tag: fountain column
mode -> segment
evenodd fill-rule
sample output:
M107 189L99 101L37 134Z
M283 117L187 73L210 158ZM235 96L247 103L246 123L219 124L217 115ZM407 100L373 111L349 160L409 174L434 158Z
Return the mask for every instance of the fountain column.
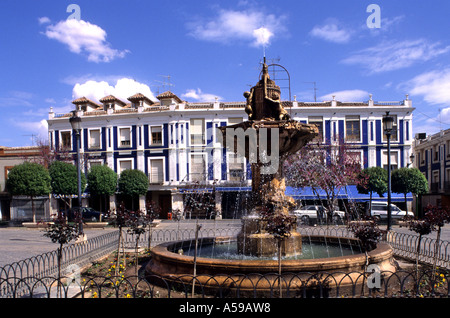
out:
M248 99L245 110L248 115L248 121L231 126L221 127L224 141L228 129L242 128L246 133L245 145L240 145L236 135L231 145L225 145L234 152L244 150L245 156L251 164L252 174L252 186L253 206L250 214L242 218L242 229L238 237L238 251L243 254L257 256L268 256L275 255L278 249L276 238L265 230L266 226L262 217L262 213L279 213L288 214L294 203L293 199L285 195L285 180L283 175L282 166L284 159L289 155L295 153L318 134L318 128L314 125L303 124L291 119L280 100L280 89L269 76L267 65L264 61L262 74L260 80L250 91L243 94ZM289 239L284 241L282 247L282 254L287 255L297 253L301 250L301 234L294 232ZM256 136L256 140L251 140L248 136ZM268 157L275 161L267 162ZM250 144L256 141L256 145Z

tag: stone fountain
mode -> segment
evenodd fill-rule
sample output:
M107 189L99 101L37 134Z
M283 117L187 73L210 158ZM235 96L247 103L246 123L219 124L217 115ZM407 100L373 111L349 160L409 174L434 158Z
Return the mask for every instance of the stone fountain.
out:
M314 125L304 124L292 119L282 104L280 87L270 78L267 65L264 59L261 77L257 84L244 94L247 100L245 110L248 115L248 121L233 125L219 128L222 132L224 144L228 149L243 156L251 163L253 206L251 214L242 218L242 230L238 237L238 251L244 255L265 256L275 255L277 249L276 238L265 230L265 223L262 219L261 213L281 213L287 215L294 206L294 199L285 195L285 180L282 169L283 163L286 158L299 150L318 135L318 128ZM283 241L281 247L283 255L291 255L301 252L302 239L299 233L293 232L289 239ZM238 138L243 134L246 138Z
M197 246L197 241L187 240L160 244L151 250L151 259L146 266L147 279L159 277L176 282L192 282L192 275L205 287L211 288L240 286L240 290L253 290L255 287L252 280L259 281L258 290L270 290L275 282L273 278L267 279L262 283L259 276L279 271L279 263L274 257L278 249L276 238L266 230L266 225L263 216L272 213L288 214L294 203L293 199L285 194L285 181L282 169L282 162L290 155L301 149L319 133L316 126L301 123L292 119L280 99L280 87L269 77L268 65L264 62L260 78L256 85L243 94L247 100L245 111L248 115L248 121L221 128L224 146L232 151L243 155L251 164L253 205L250 214L242 218L242 228L237 237L220 237L202 238L199 249L235 243L237 258L201 256L197 257L190 254L190 246ZM368 264L376 264L381 271L396 271L392 265L393 249L387 244L379 243L376 248L366 253L358 252L359 240L349 237L344 238L324 235L308 236L306 240L296 231L292 231L290 237L282 241L281 252L284 257L283 264L283 271L293 273L295 279L308 279L312 272L339 272L335 276L336 281L352 283ZM319 258L302 258L302 248L306 246L306 241L320 244L326 243L326 249L334 247L341 250L345 247L353 253Z

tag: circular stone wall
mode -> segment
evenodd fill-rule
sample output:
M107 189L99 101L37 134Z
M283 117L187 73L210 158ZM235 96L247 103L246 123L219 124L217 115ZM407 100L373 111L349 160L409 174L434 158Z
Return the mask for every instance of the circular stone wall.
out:
M338 285L354 284L361 276L368 264L376 264L381 272L386 271L395 272L396 268L392 263L393 251L389 244L379 243L376 249L369 252L367 259L365 253L337 257L295 260L282 260L282 273L294 276L300 280L307 280L315 273L332 274L333 280L340 283ZM238 285L241 290L253 290L255 286L254 279L261 280L261 275L273 273L278 273L278 260L234 260L196 257L196 280L204 287L220 288L227 287L227 284L234 286ZM195 242L187 240L160 244L151 250L151 259L146 266L146 276L156 275L170 281L178 281L186 283L192 282L194 269L194 256L181 255L171 251L176 248L195 244ZM310 236L311 240L319 241L325 239L329 242L336 242L342 238L326 236ZM271 279L265 279L264 282L259 282L258 289L267 289L273 287ZM202 244L212 244L217 240L236 239L228 237L229 238L207 238L202 240ZM357 243L358 239L346 238L350 242Z

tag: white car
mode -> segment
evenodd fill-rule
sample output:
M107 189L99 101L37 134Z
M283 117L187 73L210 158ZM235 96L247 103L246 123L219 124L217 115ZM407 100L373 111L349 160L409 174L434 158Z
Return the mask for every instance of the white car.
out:
M324 221L325 221L327 217L326 208L325 210L322 206L312 205L307 205L293 211L290 213L303 221L303 223L308 224L311 218L312 219L317 219L319 215L319 211L323 210L322 215L322 217ZM333 213L332 222L337 223L343 220L345 216L345 212L341 211L334 211Z
M387 212L388 206L387 202L372 202L371 215L373 217L379 220L384 219L382 220L387 219ZM407 215L411 217L415 217L413 213L409 211L407 212L402 210L395 205L391 203L391 218L394 219L401 219L405 217Z

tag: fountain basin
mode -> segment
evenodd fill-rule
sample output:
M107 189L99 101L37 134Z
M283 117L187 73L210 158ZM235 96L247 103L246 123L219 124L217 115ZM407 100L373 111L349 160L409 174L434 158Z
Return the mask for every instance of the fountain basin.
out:
M310 278L312 273L328 275L333 273L333 281L338 282L340 286L348 284L354 284L365 270L367 264L376 264L381 272L386 271L396 272L396 268L392 263L393 251L389 244L379 243L375 249L369 252L367 260L365 252L336 257L307 259L288 259L282 260L282 270L285 280L290 280L290 288L293 287L292 277L298 280L298 284L302 284ZM261 275L266 275L278 273L278 259L225 259L201 257L196 258L196 279L203 288L231 288L239 286L240 291L255 291L255 282L257 282L257 291L266 291L271 289L278 280L276 274L271 278L261 279ZM164 243L153 248L151 252L151 260L146 266L146 276L157 275L167 280L182 282L187 284L192 283L192 276L194 272L194 256L183 255L173 252L173 250L191 245L194 246L195 242L189 240L183 241ZM328 236L310 236L311 241L319 242L325 240L330 243L338 244L343 238ZM224 237L220 238L204 238L201 244L213 244L219 240L224 241L237 239L232 237ZM358 246L358 240L353 238L345 238L349 245Z

